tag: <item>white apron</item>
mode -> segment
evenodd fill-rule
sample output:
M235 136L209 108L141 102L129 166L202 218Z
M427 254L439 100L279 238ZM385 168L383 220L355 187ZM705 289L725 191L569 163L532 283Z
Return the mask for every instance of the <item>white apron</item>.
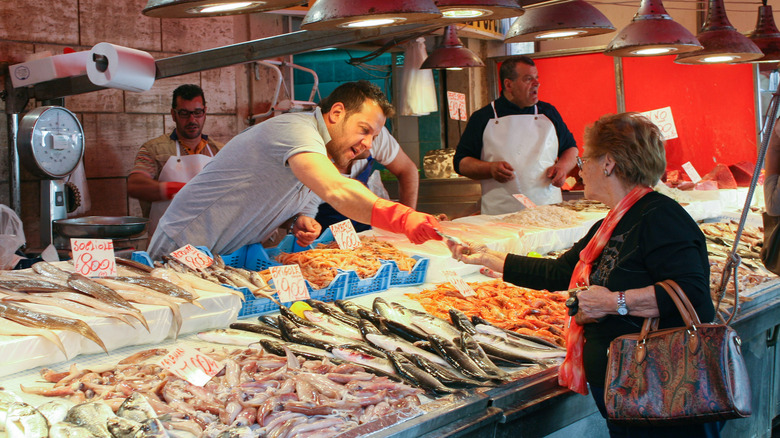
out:
M176 143L176 156L172 156L167 160L160 173L157 181L164 182L180 182L187 183L196 175L200 172L207 163L213 159L213 153L209 144L206 147L210 155L196 154L181 156L180 151L180 145L178 141ZM160 201L152 202L150 212L148 231L149 236L152 236L160 219L170 204L171 200Z
M562 198L560 189L552 185L550 179L546 177L546 170L556 162L558 151L558 141L553 123L544 115L539 114L535 105L533 115L511 115L498 118L493 101L492 106L495 118L489 121L483 133L483 147L481 157L482 161L506 161L514 168L515 178L505 183L501 183L491 178L481 180L482 191L481 214L494 215L515 212L523 209L523 205L512 196L522 193L537 205L543 205L561 202Z

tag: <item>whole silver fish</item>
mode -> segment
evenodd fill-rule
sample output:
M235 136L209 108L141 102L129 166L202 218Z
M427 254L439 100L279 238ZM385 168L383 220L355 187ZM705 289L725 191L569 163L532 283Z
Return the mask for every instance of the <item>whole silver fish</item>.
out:
M49 436L49 428L46 418L36 409L31 405L21 402L17 402L11 404L8 408L6 415L5 427L8 438L44 438Z
M25 325L38 328L66 330L74 332L86 337L99 345L107 354L107 350L103 342L89 325L80 320L34 311L21 307L6 303L0 302L0 316Z
M231 345L248 346L259 343L263 339L274 341L278 341L278 338L263 334L233 329L216 329L198 333L197 337L202 340L208 342Z
M144 395L139 392L133 392L128 398L123 401L117 411L118 416L141 423L147 420L157 418L157 415L154 409Z
M50 425L52 425L64 421L67 414L70 409L76 404L66 399L53 399L37 407L38 411L45 417Z
M148 324L142 313L125 299L120 296L117 292L112 289L86 277L80 274L75 273L70 275L67 281L68 285L81 292L108 303L112 305L123 309L127 311L129 315L139 320L146 329L149 330Z
M388 336L383 334L378 334L370 333L365 335L366 341L371 345L386 351L390 351L403 352L409 354L416 354L422 356L431 361L439 365L449 368L451 368L448 362L440 356L420 348L407 341L400 338Z
M330 332L335 334L360 341L363 341L363 337L358 328L346 324L334 317L319 311L307 310L303 312L305 319Z
M94 438L95 436L88 429L71 423L63 422L59 422L51 426L49 432L49 438Z
M346 347L335 347L330 351L336 358L355 363L373 369L379 370L388 375L399 376L389 359L374 356L361 351Z
M108 428L108 419L117 417L109 406L100 402L88 402L79 404L70 409L65 419L65 421L88 429L95 437L102 438L114 438Z
M7 413L11 405L15 403L20 403L24 401L16 394L12 392L0 389L0 431L4 430L5 426L6 419Z

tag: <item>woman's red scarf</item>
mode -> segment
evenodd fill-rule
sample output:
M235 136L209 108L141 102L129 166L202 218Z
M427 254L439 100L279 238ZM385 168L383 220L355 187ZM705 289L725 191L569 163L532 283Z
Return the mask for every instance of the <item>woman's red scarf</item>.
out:
M615 208L610 210L594 236L580 253L579 260L574 269L569 287L573 288L589 285L589 279L593 263L600 254L612 235L614 229L627 211L643 196L652 191L651 187L643 186L637 186L628 193L618 204ZM566 357L559 370L559 385L566 387L576 392L584 395L588 394L583 364L584 331L583 326L579 325L573 317L569 317L568 326L565 332L567 349Z

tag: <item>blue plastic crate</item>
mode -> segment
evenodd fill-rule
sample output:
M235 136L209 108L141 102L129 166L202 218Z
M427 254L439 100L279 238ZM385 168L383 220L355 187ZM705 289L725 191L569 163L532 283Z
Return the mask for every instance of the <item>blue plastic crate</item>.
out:
M146 251L133 251L131 255L131 260L144 264L150 267L154 267L153 261Z
M269 299L256 297L246 288L240 288L244 295L245 299L238 314L238 318L245 318L254 316L258 316L270 313L274 313L279 311L279 305L275 302Z
M430 261L430 259L415 255L411 257L417 260L411 271L404 271L399 269L397 263L394 261L384 261L392 266L391 278L390 283L390 287L403 287L423 284L425 279Z
M344 294L340 299L348 298L387 290L390 285L390 281L393 268L389 263L382 261L380 267L374 276L364 279L360 279L355 271L345 271L350 275L350 280Z
M245 263L248 246L245 245L234 252L229 254L221 254L220 256L225 264L233 267L237 267L244 266Z

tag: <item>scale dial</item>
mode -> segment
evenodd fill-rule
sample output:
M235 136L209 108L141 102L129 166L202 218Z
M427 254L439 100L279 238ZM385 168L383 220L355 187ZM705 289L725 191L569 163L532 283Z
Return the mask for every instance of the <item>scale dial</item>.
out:
M63 107L55 106L42 106L28 112L22 119L19 126L18 141L18 149L21 162L33 173L45 179L60 179L72 173L78 165L84 154L84 138L83 129L77 117L70 111Z

